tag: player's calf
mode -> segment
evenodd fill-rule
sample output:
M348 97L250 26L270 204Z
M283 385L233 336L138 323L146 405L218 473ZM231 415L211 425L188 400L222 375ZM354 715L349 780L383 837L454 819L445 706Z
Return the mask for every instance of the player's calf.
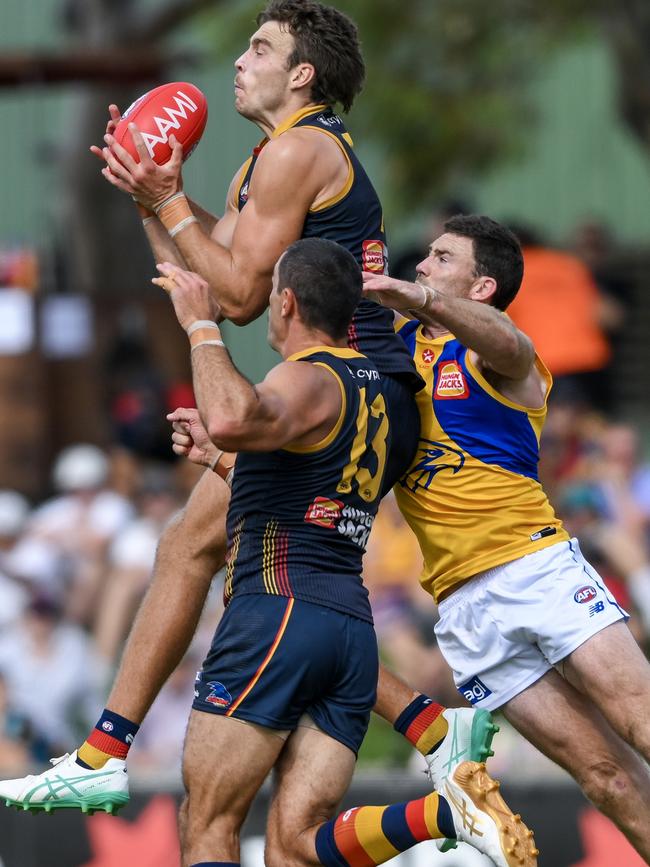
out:
M384 807L362 806L347 811L334 820L323 824L315 834L316 863L329 867L372 867L390 860L400 853L426 840L447 838L465 842L490 858L499 867L536 867L537 855L532 832L525 826L519 815L513 814L499 793L499 784L490 778L483 763L462 762L446 780L441 793L434 792L423 798L408 802Z

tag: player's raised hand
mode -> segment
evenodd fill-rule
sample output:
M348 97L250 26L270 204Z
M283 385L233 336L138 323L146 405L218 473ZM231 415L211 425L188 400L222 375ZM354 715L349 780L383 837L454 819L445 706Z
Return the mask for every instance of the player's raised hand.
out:
M220 451L212 442L201 420L197 408L178 408L166 416L167 420L172 422L172 448L175 454L186 457L192 462L207 467L211 467L218 457Z
M418 309L423 306L427 299L425 287L419 284L395 279L388 276L363 271L363 287L364 297L398 311L405 312Z
M124 147L118 143L112 134L107 133L104 137L106 144L102 151L102 156L106 163L102 173L107 181L122 191L130 195L145 208L154 211L174 194L182 190L182 175L183 147L172 134L169 138L169 143L172 148L172 156L164 165L158 165L152 158L140 131L135 124L131 122L129 129L139 156L137 163Z
M152 282L162 288L169 293L180 325L185 329L198 320L216 321L220 311L219 306L212 294L208 283L199 275L181 268L174 264L164 261L156 266L162 276L152 278Z
M108 106L109 118L106 128L106 134L113 135L117 126L117 125L121 118L121 114L119 108L114 103ZM95 155L104 163L104 159L103 148L95 145L90 146L90 151Z

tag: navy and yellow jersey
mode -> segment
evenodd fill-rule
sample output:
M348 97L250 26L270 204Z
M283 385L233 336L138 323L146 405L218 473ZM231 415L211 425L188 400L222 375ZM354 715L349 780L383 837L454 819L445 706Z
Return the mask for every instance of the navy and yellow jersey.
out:
M498 393L475 366L468 350L451 333L435 339L426 338L418 321L401 320L399 331L415 360L417 370L425 380L425 387L416 397L421 417L421 436L416 456L407 474L394 489L401 511L418 538L425 559L421 582L436 600L445 592L474 575L569 538L538 481L539 444L547 409L522 407ZM552 378L540 359L536 359L536 367L550 389Z
M225 601L241 594L273 594L316 603L372 622L368 593L360 580L362 557L380 499L390 433L378 369L365 357L348 348L316 347L287 359L323 365L336 377L342 392L342 409L333 430L320 442L310 446L290 447L266 453L240 452L236 460L227 524L228 542Z
M339 194L309 210L302 231L302 238L315 237L333 240L350 251L364 270L379 273L387 272L388 255L381 204L374 188L354 151L351 138L340 117L325 105L311 105L296 113L275 129L272 139L293 128L305 128L317 130L333 139L339 146L349 166L347 182ZM422 387L414 372L412 362L401 341L395 336L392 312L377 303L364 298L357 309L348 334L348 347L369 356L382 374L404 374L411 379L414 389ZM246 204L250 182L258 156L268 139L264 139L254 150L252 155L243 167L235 192L235 204L240 212Z

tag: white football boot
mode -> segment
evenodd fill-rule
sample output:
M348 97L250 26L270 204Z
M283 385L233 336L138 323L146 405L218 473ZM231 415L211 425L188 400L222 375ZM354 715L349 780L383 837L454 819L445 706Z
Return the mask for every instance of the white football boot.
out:
M98 810L113 814L129 801L128 778L125 761L115 758L109 759L102 769L85 769L75 762L76 752L51 760L53 767L38 775L30 775L17 779L0 781L0 801L4 800L6 805L15 807L20 810L37 812L44 811L48 813L59 809L70 808L91 814Z
M523 822L518 814L514 815L499 793L499 783L491 779L485 768L485 764L467 761L460 764L445 781L440 793L449 804L458 840L467 843L491 859L497 867L537 867L537 854L533 834Z
M500 729L493 721L491 715L487 710L466 708L446 708L442 713L449 726L447 734L437 749L425 757L428 767L427 773L435 790L442 792L445 780L452 775L457 766L464 761L484 762L495 753L490 748L494 736ZM456 847L456 840L440 840L435 842L439 850L444 852Z

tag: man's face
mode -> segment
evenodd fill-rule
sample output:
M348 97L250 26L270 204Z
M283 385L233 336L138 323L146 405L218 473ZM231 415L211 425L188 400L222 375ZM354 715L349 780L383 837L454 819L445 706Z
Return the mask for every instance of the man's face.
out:
M280 108L286 100L290 92L289 84L291 73L288 67L288 61L295 48L294 39L286 26L274 21L270 21L263 24L251 37L248 50L236 60L235 65L237 72L235 79L235 107L240 114L248 119L255 120L266 113Z
M430 286L446 294L456 297L469 297L470 290L477 279L473 243L472 238L446 233L437 238L431 245L428 256L416 266L416 282L426 286Z

